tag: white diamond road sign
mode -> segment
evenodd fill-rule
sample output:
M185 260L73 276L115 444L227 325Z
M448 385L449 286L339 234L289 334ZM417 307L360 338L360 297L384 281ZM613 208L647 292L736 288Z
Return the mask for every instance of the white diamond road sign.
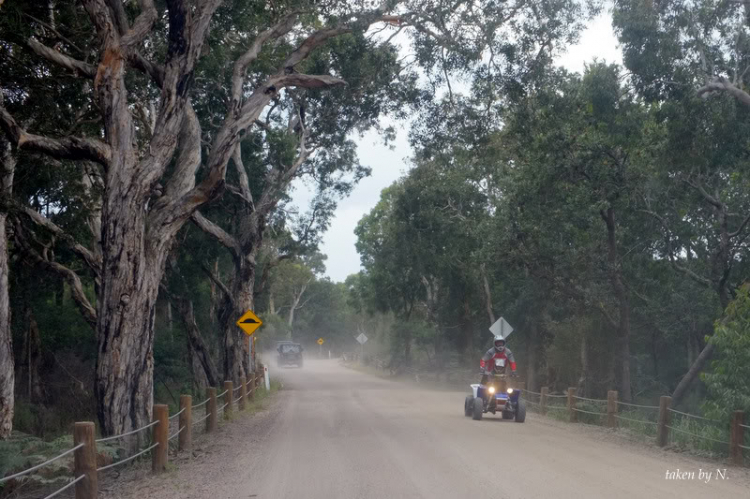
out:
M360 335L356 337L356 339L359 343L363 345L368 339L366 335L364 333L360 333Z
M503 338L507 338L514 330L512 326L506 321L501 316L489 329L495 336L499 336Z

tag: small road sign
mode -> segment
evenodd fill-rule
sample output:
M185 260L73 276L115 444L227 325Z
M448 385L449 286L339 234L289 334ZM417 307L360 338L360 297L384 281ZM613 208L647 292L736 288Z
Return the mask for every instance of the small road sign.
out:
M263 323L254 313L252 310L248 310L236 323L248 336L253 335L254 333Z
M495 336L499 336L505 339L514 331L513 327L501 316L489 329Z
M318 344L321 345L324 343L324 339L323 338L319 338L317 341Z
M359 333L361 334L356 337L356 339L362 346L368 339L367 336L363 333Z

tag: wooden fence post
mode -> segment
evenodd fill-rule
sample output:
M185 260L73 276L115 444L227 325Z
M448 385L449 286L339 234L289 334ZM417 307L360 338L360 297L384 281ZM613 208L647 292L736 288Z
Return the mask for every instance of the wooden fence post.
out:
M618 392L614 390L608 391L607 408L607 426L611 428L616 427L616 416L617 408Z
M224 386L225 391L224 400L225 407L224 412L224 419L231 419L233 407L233 381L225 381Z
M96 453L95 432L95 424L92 422L76 422L74 426L74 445L84 444L84 446L74 452L74 473L75 479L84 474L86 477L75 484L75 499L97 499L98 495L98 485Z
M209 400L207 404L207 410L209 415L206 421L206 432L212 432L216 430L217 426L217 411L216 388L208 388L207 391L209 396Z
M239 411L244 411L246 407L246 399L247 395L246 388L246 379L244 376L240 378L240 396L238 408Z
M192 399L191 395L180 395L180 410L183 411L180 415L178 421L178 429L182 428L178 437L178 451L190 451L192 447Z
M739 446L743 445L744 439L744 429L742 425L744 424L744 411L740 410L735 410L732 415L730 435L730 457L732 464L739 466L743 466L743 449Z
M671 404L672 398L668 396L661 396L660 400L657 431L657 445L661 447L665 447L668 441L670 417L669 411Z
M568 406L569 414L569 422L577 422L577 413L575 410L576 398L575 400L576 391L576 387L569 387L567 393Z
M151 451L152 455L152 472L158 472L165 471L168 458L169 418L168 414L169 410L168 406L164 404L155 404L153 408L154 414L154 421L159 421L153 428L153 443L159 445Z
M547 386L541 388L540 403L540 411L542 415L546 415L547 409L547 397L549 389Z

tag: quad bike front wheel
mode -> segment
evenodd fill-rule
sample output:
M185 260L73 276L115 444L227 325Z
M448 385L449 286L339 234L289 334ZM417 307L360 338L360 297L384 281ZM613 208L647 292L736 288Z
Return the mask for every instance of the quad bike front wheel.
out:
M473 402L473 411L472 418L475 420L481 420L484 410L484 403L481 397L476 397Z
M526 408L525 401L523 400L519 400L515 417L515 422L522 423L525 421L526 413Z
M473 401L474 397L470 395L468 395L465 400L464 409L465 416L468 417L472 416L473 408Z

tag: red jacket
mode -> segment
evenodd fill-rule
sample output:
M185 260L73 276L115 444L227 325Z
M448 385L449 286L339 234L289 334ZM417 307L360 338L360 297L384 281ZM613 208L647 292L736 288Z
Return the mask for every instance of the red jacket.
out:
M480 361L480 368L488 367L493 365L495 359L506 359L512 371L515 372L516 370L516 363L513 354L507 346L502 352L497 352L493 345L483 356Z

